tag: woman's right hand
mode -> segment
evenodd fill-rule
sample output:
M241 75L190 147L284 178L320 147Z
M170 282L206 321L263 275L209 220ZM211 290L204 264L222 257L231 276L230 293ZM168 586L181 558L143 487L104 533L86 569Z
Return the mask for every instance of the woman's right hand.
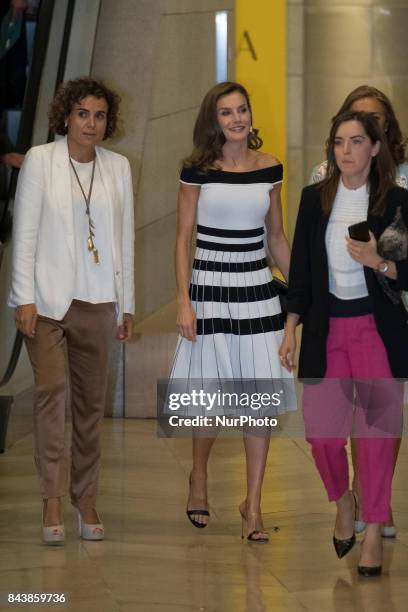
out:
M296 345L296 339L295 332L291 330L290 331L285 329L284 339L283 340L279 350L279 355L280 361L282 366L290 372L296 367L295 361Z
M15 320L17 329L24 335L30 338L34 338L37 319L38 316L36 306L33 302L32 304L27 304L21 305L16 307L15 316Z
M197 326L196 319L196 315L192 307L190 300L179 302L178 306L177 321L177 325L181 336L191 341L196 341L196 330Z

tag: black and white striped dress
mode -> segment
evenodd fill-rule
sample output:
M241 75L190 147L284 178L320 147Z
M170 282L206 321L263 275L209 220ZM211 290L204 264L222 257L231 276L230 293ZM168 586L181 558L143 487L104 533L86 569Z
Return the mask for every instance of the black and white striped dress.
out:
M197 211L197 242L190 287L190 298L197 317L197 342L192 342L180 336L174 358L170 379L276 379L291 378L290 374L281 366L278 353L283 336L284 320L281 312L280 301L271 284L272 275L267 263L264 245L264 221L270 205L270 191L282 181L283 169L281 164L266 168L247 172L231 172L219 170L210 170L204 173L194 168L183 168L180 179L182 183L201 186ZM280 407L279 412L295 409L293 405Z

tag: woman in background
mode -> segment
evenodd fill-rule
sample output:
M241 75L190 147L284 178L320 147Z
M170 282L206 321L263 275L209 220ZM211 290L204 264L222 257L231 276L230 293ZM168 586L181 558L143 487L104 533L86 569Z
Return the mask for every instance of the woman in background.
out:
M386 140L395 166L395 175L396 184L408 190L408 163L405 156L406 143L406 139L403 135L391 102L387 96L381 91L374 87L366 85L362 85L353 90L346 98L335 116L342 114L348 111L358 111L371 113L378 122L385 135ZM326 177L327 161L325 161L313 168L310 183L318 183Z

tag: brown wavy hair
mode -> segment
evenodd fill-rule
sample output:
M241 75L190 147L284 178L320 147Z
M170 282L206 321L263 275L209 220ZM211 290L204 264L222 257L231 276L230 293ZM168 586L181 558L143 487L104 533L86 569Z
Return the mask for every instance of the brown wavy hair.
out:
M237 92L244 96L249 109L252 121L253 116L248 91L240 84L235 82L228 81L217 84L208 91L203 100L195 123L193 134L193 141L194 147L192 153L182 161L184 167L195 167L205 172L212 167L217 160L222 159L222 148L226 141L225 137L219 125L217 117L217 101L224 96ZM262 139L258 135L258 130L253 128L248 137L248 148L255 150L259 149L263 143Z
M382 106L385 113L385 131L389 149L395 164L398 165L404 162L406 158L405 152L407 140L403 135L390 100L382 91L374 87L366 85L362 85L355 89L347 96L337 114L340 115L350 110L354 103L364 98L375 98Z
M92 96L99 99L104 98L108 104L107 119L107 126L103 140L112 137L116 131L118 123L120 97L102 82L88 77L82 77L66 82L59 87L50 107L49 114L49 119L50 129L61 136L67 134L67 129L65 122L73 107L87 96Z
M327 166L326 177L316 186L320 190L322 210L326 215L330 214L337 191L341 173L335 159L334 144L337 132L341 124L350 121L358 121L373 145L379 141L381 146L377 155L372 158L368 180L370 199L374 204L372 212L381 216L385 209L385 200L388 190L394 186L395 176L395 164L388 146L386 137L372 113L349 111L334 117L329 137L326 144Z

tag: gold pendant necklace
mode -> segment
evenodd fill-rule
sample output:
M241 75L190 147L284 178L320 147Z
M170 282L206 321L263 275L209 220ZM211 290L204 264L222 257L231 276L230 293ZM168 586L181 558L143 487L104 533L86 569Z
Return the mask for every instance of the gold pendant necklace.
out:
M76 170L71 157L69 157L70 164L72 168L77 181L80 188L85 201L86 209L86 214L88 218L89 235L87 241L88 252L92 252L95 264L99 264L100 262L98 250L95 246L93 239L95 235L94 232L94 226L93 221L90 214L90 204L93 186L95 170L96 160L96 156L93 161L91 180L90 185L87 197Z

